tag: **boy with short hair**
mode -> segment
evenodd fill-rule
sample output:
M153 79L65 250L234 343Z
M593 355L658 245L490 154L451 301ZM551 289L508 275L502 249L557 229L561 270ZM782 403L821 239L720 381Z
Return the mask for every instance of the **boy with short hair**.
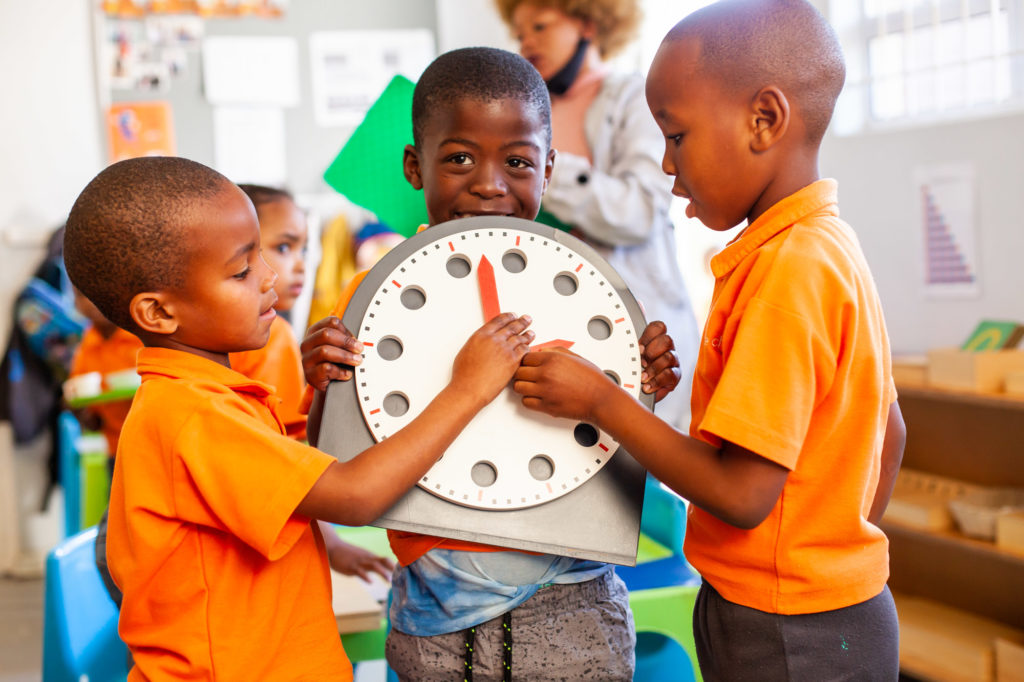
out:
M65 239L65 260L70 278L111 321L134 332L145 343L137 360L142 382L121 434L111 495L108 550L111 573L124 594L119 630L136 661L128 679L288 679L351 680L351 666L340 644L330 600L330 582L323 540L312 519L355 525L374 519L418 481L472 417L503 389L533 337L528 318L500 315L473 334L455 360L451 381L420 416L402 431L345 464L286 436L271 389L230 369L228 353L258 348L266 342L274 316L274 274L260 255L259 225L251 202L238 188L212 169L182 158L147 157L118 162L100 173L83 191L70 212Z
M503 548L407 532L389 531L389 539L400 564L394 575L391 626L386 649L388 662L401 679L422 680L554 680L632 680L635 636L626 588L609 564L552 555L512 551ZM550 105L546 86L536 70L521 56L491 48L467 48L442 54L425 71L415 87L412 110L414 144L405 148L405 176L415 189L423 189L430 226L466 216L503 215L534 220L556 156L550 146ZM362 277L358 275L343 294L334 315L312 326L301 346L308 384L323 392L331 379L349 379L351 370L336 366L358 364L360 346L338 320ZM643 335L647 390L664 395L678 382L678 363L661 323L651 324Z
M846 73L837 39L823 17L804 0L725 0L688 16L671 30L656 55L647 80L647 101L667 140L663 169L675 177L674 194L690 200L686 213L716 230L727 230L744 220L749 224L711 263L717 279L692 390L693 417L688 438L644 410L585 361L566 352L528 353L513 385L527 407L597 423L661 480L691 502L685 545L687 557L704 578L693 617L700 667L706 679L827 679L894 680L898 673L898 622L888 587L888 544L879 524L901 460L905 429L896 399L886 327L873 279L852 229L838 217L835 181L818 178L817 152Z

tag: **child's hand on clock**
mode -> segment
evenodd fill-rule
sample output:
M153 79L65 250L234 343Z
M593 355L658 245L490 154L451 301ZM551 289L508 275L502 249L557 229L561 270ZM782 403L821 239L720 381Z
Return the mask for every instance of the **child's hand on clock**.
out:
M643 371L642 380L644 393L655 393L655 401L659 401L678 386L681 374L678 357L674 350L674 342L667 332L665 324L659 320L648 324L640 338Z
M490 402L506 387L534 338L534 333L526 329L533 320L527 315L518 317L512 313L503 313L487 322L471 336L456 355L450 386L478 399L482 407Z
M351 367L362 363L363 344L353 337L338 317L329 316L312 325L300 345L303 369L307 383L318 391L326 391L329 382L333 380L348 380L353 376Z
M528 353L524 358L514 377L513 390L523 396L522 403L525 407L543 412L556 417L563 417L592 423L596 421L596 411L612 391L626 395L604 372L584 358L564 348L552 348Z

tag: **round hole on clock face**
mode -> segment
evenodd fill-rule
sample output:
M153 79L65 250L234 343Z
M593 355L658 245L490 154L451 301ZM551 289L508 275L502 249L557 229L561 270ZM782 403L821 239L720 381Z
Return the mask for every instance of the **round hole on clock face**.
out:
M599 434L596 428L590 424L580 423L574 428L574 437L577 443L584 447L590 447L598 443L599 438Z
M471 272L472 268L471 264L468 258L460 254L452 255L447 261L446 266L447 272L452 276L460 279L466 277Z
M392 392L384 398L382 406L384 411L389 415L393 417L400 417L408 411L409 407L409 402L407 397L403 394L399 392Z
M425 303L426 298L423 290L416 286L409 286L403 290L400 296L401 302L406 309L411 310L417 310L422 307Z
M403 354L403 345L396 337L388 336L380 340L377 344L377 352L382 359L390 361L398 359Z
M523 252L516 250L509 250L503 254L501 261L505 270L513 274L522 272L526 267L527 263L525 255Z
M590 336L596 340L604 340L610 337L612 332L612 324L607 318L600 316L595 316L588 321L587 328Z
M554 470L554 463L547 455L537 455L530 459L528 467L529 472L534 479L540 481L546 481L552 477Z
M609 378L617 385L621 386L621 381L619 376L614 372L610 370L604 370L604 374Z
M578 286L578 281L574 273L567 272L561 272L553 279L553 285L556 292L564 296L569 296L577 292Z
M497 471L495 467L492 463L485 461L480 461L473 465L471 469L471 477L474 483L481 487L487 487L493 484L497 478Z

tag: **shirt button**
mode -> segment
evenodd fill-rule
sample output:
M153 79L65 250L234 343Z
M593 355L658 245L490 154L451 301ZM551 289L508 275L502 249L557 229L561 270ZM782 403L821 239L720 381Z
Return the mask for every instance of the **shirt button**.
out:
M578 184L583 185L587 184L589 181L589 176L585 173L580 173L576 179Z

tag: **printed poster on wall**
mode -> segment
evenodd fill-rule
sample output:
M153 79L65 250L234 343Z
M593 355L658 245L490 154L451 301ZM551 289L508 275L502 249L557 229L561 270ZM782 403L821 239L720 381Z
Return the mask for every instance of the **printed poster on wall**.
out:
M354 127L361 123L368 110L381 94L395 75L402 75L415 83L435 56L434 34L428 29L396 30L324 31L311 34L310 43L313 108L317 124L324 127L339 126Z
M919 197L920 227L922 233L924 289L927 297L973 297L980 294L979 275L975 229L975 171L970 163L950 163L920 167L915 170L914 177Z
M176 152L171 109L170 104L165 101L147 101L145 102L117 102L109 107L107 115L107 127L109 143L109 157L111 163L130 158L145 156L175 156Z

